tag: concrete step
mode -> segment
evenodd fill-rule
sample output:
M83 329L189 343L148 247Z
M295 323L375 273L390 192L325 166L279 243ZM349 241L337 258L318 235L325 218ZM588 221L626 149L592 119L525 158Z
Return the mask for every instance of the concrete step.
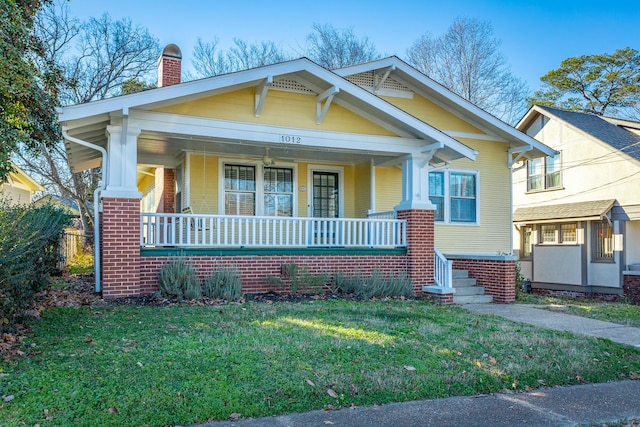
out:
M483 287L479 286L468 286L470 287L466 287L454 288L456 289L455 296L481 295L484 295L485 291Z
M455 288L469 287L476 286L477 284L477 279L473 278L454 278L452 281L452 286Z
M465 304L473 304L490 303L494 300L491 295L465 295L459 296L455 293L453 299L454 304L464 305Z
M460 278L462 279L470 277L468 275L468 270L461 270L453 269L452 273L453 275L453 279Z

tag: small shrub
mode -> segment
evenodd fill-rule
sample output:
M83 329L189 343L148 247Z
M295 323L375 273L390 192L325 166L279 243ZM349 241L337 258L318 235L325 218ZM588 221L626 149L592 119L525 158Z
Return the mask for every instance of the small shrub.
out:
M31 306L34 295L50 283L50 274L57 272L58 251L59 239L64 229L71 221L69 216L61 209L50 205L34 206L10 206L6 201L0 200L0 331L11 329L19 317Z
M169 260L167 264L163 265L159 273L159 289L162 296L167 297L173 297L182 300L183 298L192 299L200 299L202 295L201 285L197 277L194 267L183 257L176 257Z
M396 275L392 273L388 275L384 275L376 268L369 277L363 277L358 273L351 275L345 275L337 272L334 276L334 283L333 288L347 294L352 294L359 298L368 299L375 297L393 297L400 296L409 297L413 295L413 291L411 281L406 272L401 272Z
M204 294L206 297L224 299L230 301L238 301L241 297L241 277L237 270L233 269L221 269L216 271L215 271L205 280L204 287Z
M328 282L329 278L327 274L314 274L309 272L308 268L304 267L301 270L298 265L294 263L290 263L288 264L282 264L281 268L283 286L289 281L290 287L290 292L295 293L301 292L308 293L321 293L323 290L323 286Z

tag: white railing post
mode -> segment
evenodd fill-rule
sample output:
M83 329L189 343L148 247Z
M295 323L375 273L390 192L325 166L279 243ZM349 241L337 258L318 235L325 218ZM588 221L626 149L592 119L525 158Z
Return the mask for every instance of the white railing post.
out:
M434 248L434 276L434 280L437 286L445 288L453 288L453 261L449 260L436 248Z

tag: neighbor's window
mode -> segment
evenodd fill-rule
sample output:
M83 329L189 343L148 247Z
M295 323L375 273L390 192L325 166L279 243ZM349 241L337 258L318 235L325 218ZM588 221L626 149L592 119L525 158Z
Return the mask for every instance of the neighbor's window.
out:
M527 225L528 226L523 226L521 231L522 235L522 247L521 258L526 258L531 257L532 253L532 248L533 226Z
M566 244L577 243L577 223L564 223L560 224L544 224L540 226L540 244Z
M532 191L548 189L559 188L562 186L561 174L561 158L559 153L557 155L544 158L540 158L528 160L527 165L527 190Z
M614 245L612 227L607 221L593 223L593 261L613 261Z
M478 193L478 172L447 171L429 173L429 196L431 201L436 207L434 220L450 223L477 223Z

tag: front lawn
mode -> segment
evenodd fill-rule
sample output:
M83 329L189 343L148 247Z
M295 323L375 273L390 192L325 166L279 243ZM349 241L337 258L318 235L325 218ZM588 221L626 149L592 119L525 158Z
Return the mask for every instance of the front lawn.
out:
M519 295L518 303L534 304L542 308L554 311L564 312L569 314L601 320L634 327L640 327L640 306L623 301L617 302L605 302L594 299L586 299L561 297L549 297L529 294Z
M318 301L303 303L246 303L241 305L207 306L176 305L159 307L115 306L47 309L22 344L25 357L0 364L0 424L7 426L27 425L148 426L183 425L239 417L255 417L325 408L379 404L387 402L495 392L505 389L522 390L539 387L623 379L640 374L640 351L605 341L544 330L492 317L477 315L455 307L442 307L423 301L380 301L372 302Z

